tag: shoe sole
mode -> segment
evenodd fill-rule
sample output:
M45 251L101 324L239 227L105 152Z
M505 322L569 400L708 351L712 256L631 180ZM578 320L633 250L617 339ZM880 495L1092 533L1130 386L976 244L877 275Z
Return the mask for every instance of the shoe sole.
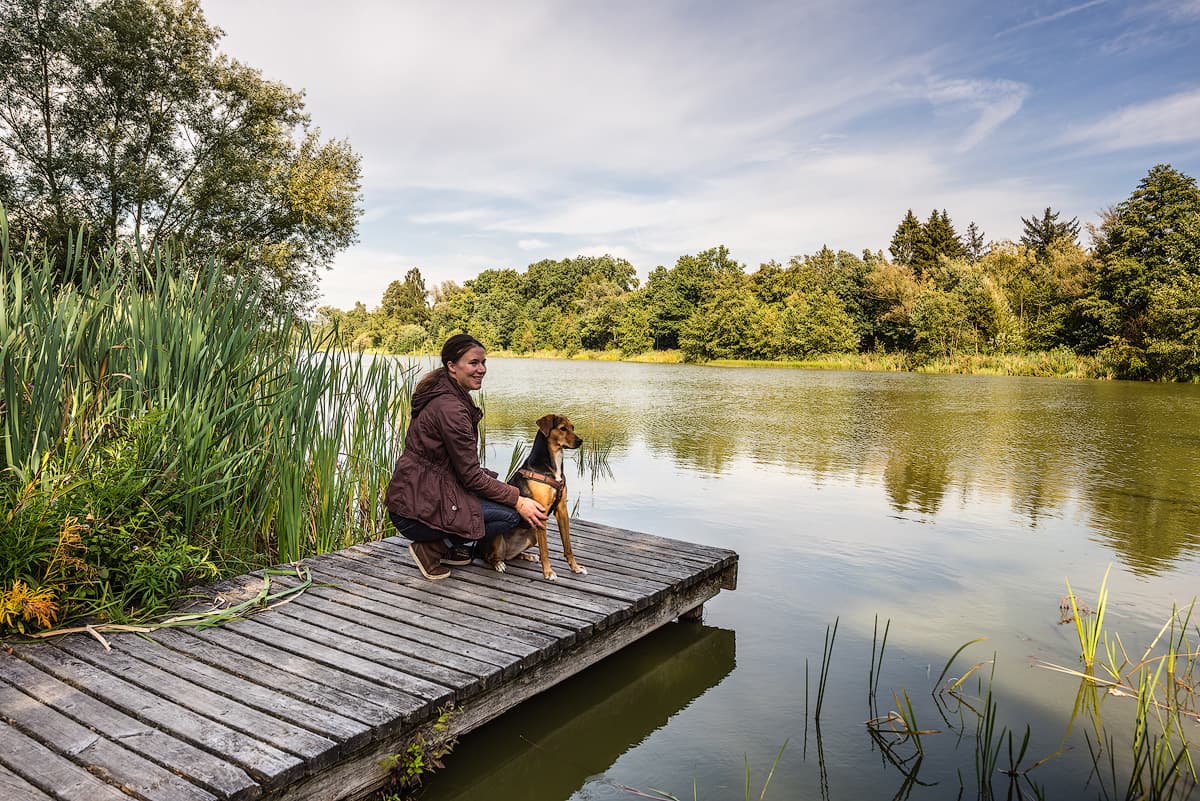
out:
M448 569L445 573L435 574L431 574L427 572L421 561L418 557L411 543L408 548L414 562L424 577L430 580L440 580L450 577L450 572Z
M454 566L464 566L472 564L474 558L469 558L460 560L442 559L440 564Z

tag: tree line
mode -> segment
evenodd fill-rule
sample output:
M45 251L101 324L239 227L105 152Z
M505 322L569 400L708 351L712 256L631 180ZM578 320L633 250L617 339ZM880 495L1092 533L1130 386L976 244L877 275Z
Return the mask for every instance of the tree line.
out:
M521 272L511 268L487 269L460 285L450 281L429 289L417 267L388 286L378 307L369 311L361 301L349 310L321 306L316 325L336 331L342 345L402 353L428 351L453 332L468 331L492 348L522 353L534 351L618 350L626 356L676 348L689 362L716 359L793 360L836 352L902 352L919 359L949 358L959 354L1024 354L1062 349L1100 359L1112 374L1131 379L1200 380L1200 190L1193 178L1163 164L1151 168L1127 199L1103 211L1098 225L1089 226L1090 246L1079 243L1080 224L1049 207L1024 219L1020 241L987 242L974 222L960 235L946 210L934 210L923 223L910 209L898 225L887 251L851 252L824 247L814 254L794 257L785 265L770 260L751 273L722 246L680 257L672 267L657 266L641 284L628 260L607 256L537 261Z

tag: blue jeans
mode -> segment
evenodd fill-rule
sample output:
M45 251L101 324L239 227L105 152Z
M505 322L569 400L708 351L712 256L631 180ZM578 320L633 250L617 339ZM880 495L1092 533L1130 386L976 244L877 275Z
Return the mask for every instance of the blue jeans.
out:
M402 517L389 510L389 517L399 534L414 542L421 542L447 540L453 545L472 545L474 541L460 536L440 531L415 520ZM522 524L522 520L516 509L484 498L478 498L481 504L485 529L485 539L508 531Z

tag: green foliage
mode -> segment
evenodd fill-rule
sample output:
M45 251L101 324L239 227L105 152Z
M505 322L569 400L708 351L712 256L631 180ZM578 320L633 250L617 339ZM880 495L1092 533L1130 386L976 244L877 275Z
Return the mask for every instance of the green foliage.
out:
M919 252L924 246L925 230L910 207L898 226L889 246L889 251L896 263L907 266L913 265L917 258Z
M259 72L216 52L221 32L206 22L199 3L152 0L12 0L0 6L0 93L5 124L0 131L0 201L9 210L19 240L28 235L57 252L66 252L71 235L82 226L89 232L85 246L93 257L111 245L135 243L149 254L170 240L201 261L192 268L201 272L205 261L214 257L233 274L250 275L272 290L258 297L276 311L303 309L315 291L316 271L354 241L359 213L360 160L345 141L323 141L305 113L302 94L262 77ZM150 259L142 267L153 272L157 265Z
M444 767L443 760L453 749L457 742L457 738L449 735L450 725L458 711L450 705L440 709L437 717L426 729L422 729L406 742L402 750L381 760L380 764L388 773L387 783L379 795L385 801L409 799L422 784L426 776Z
M790 359L803 358L821 354L856 351L858 346L858 337L853 321L838 298L833 292L826 290L806 294L796 293L789 298L780 316L780 356Z
M10 248L0 211L3 258L0 283L0 509L0 593L26 598L13 620L42 626L87 613L113 618L158 608L191 581L296 558L374 538L388 525L377 503L406 425L412 371L392 361L346 357L334 338L319 339L287 320L265 320L257 313L259 285L251 281L227 281L215 262L196 277L163 252L151 271L133 255L109 250L91 267L77 249L68 262Z
M1076 244L1080 226L1077 217L1065 222L1059 222L1060 212L1055 212L1048 205L1041 217L1021 218L1023 225L1023 232L1020 240L1021 244L1031 249L1039 258L1044 257L1051 246L1064 240L1072 244Z
M722 274L699 307L688 319L680 335L680 349L687 361L705 361L711 359L745 358L753 355L755 346L750 335L761 304L753 294L743 274L728 272Z

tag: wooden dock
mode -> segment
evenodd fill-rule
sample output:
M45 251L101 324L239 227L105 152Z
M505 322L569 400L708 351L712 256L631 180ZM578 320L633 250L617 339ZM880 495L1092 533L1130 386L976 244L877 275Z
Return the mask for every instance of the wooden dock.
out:
M737 556L734 552L573 520L571 540L588 576L568 572L557 547L551 549L559 580L547 583L535 563L516 562L502 575L482 563L453 569L450 579L432 583L419 575L401 538L393 538L306 560L314 583L289 602L210 629L172 628L145 634L68 635L40 644L11 643L0 650L0 798L4 801L128 801L208 801L212 799L334 799L363 797L385 780L381 759L396 753L451 703L450 734L469 731L678 617L693 613L721 590L736 587ZM213 588L232 603L254 594L263 580L253 574Z

